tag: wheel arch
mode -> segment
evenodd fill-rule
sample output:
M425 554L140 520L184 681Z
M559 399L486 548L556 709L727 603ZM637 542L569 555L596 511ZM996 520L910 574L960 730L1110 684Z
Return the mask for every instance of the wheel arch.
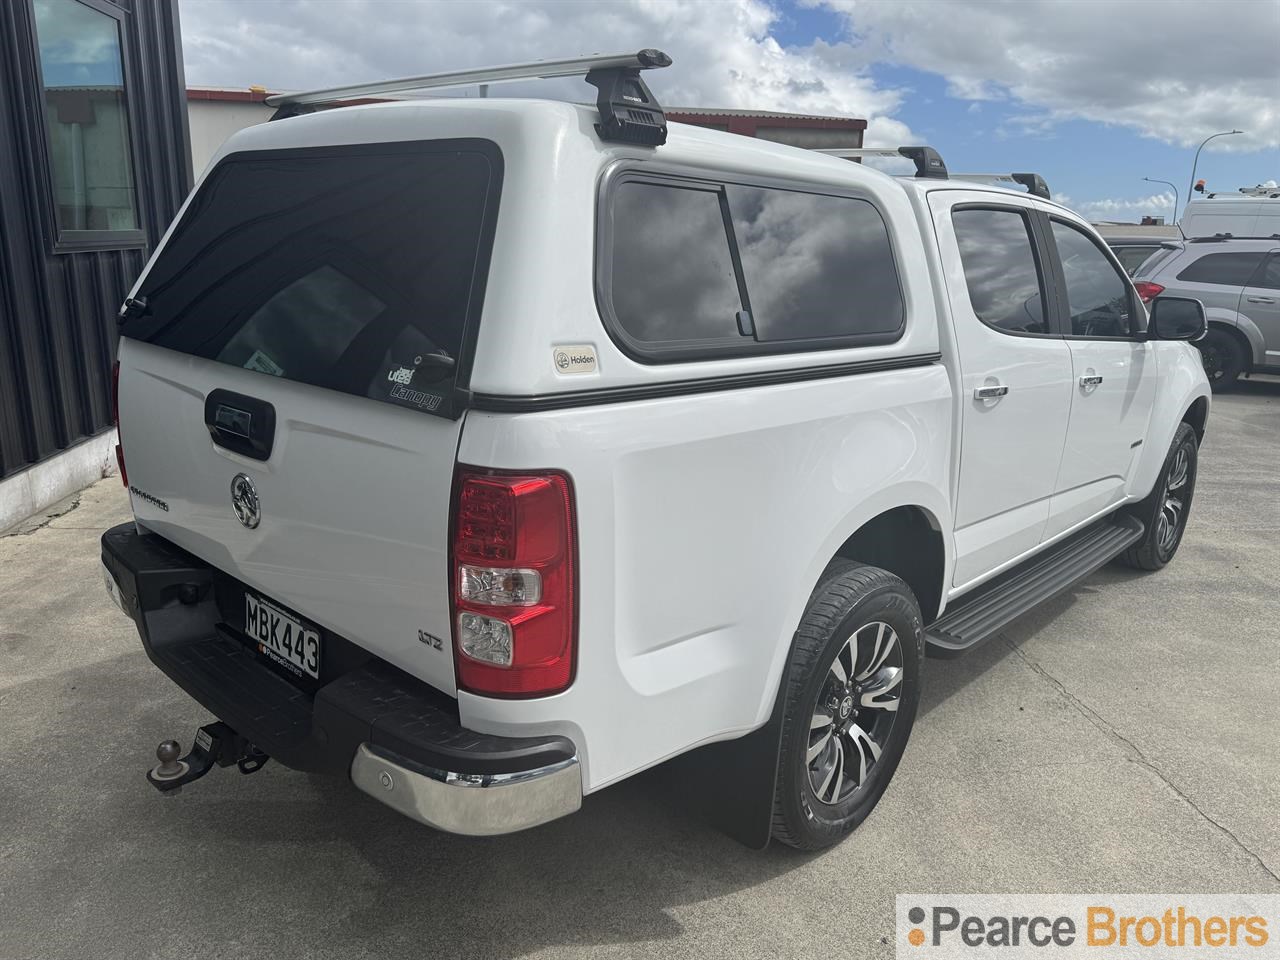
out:
M1127 489L1128 501L1135 502L1147 496L1154 487L1179 424L1186 421L1196 430L1198 437L1203 438L1212 401L1210 388L1197 350L1183 342L1158 342L1156 346L1159 352L1157 362L1159 373L1157 394L1138 462Z
M1198 444L1203 441L1207 421L1208 409L1208 397L1200 396L1194 399L1184 412L1180 421L1187 423L1195 430Z
M1241 348L1244 361L1243 372L1251 372L1255 364L1256 356L1262 356L1262 335L1247 317L1222 311L1221 313L1210 312L1207 318L1207 325L1210 330L1222 333L1232 338Z
M870 518L843 542L833 556L859 562L884 569L901 578L913 590L927 624L937 617L943 599L947 560L942 529L936 516L920 505L912 504L890 508Z

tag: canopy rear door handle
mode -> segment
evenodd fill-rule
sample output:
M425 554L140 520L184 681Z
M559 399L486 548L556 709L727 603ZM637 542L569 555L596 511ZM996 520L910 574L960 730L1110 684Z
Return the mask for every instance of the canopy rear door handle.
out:
M976 387L974 394L975 400L993 400L1001 398L1008 394L1009 388L1003 385Z

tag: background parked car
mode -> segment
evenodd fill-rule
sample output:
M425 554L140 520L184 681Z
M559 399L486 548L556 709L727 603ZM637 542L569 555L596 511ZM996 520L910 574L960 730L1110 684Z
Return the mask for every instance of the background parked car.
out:
M1153 254L1161 249L1164 244L1177 242L1150 236L1104 236L1105 241L1115 254L1121 265L1132 278L1144 262Z
M1229 390L1241 374L1257 372L1280 373L1280 238L1258 239L1205 238L1168 244L1144 261L1134 275L1135 285L1145 303L1159 296L1193 297L1204 302L1209 326L1208 333L1198 344L1213 391Z

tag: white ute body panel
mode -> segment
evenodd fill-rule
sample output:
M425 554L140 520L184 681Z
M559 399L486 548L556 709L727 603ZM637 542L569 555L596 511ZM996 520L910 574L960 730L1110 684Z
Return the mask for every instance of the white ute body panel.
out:
M900 180L833 157L674 123L661 149L600 143L593 109L546 101L449 100L333 110L249 129L231 138L215 161L235 151L462 137L491 139L504 154L502 196L469 387L473 396L507 401L870 361L916 360L913 365L781 382L504 412L501 403L479 404L457 420L406 411L127 341L121 346L121 421L130 483L169 503L168 512L135 495L138 522L450 695L456 695L464 728L514 736L565 734L576 744L588 793L702 743L735 737L761 726L770 714L791 640L813 586L841 545L871 519L898 506L917 508L939 534L945 556L940 605L1152 488L1179 418L1208 389L1191 345L1153 342L1094 345L1008 337L975 322L947 211L953 203L984 199L1042 210L1080 222L1057 205L1019 194L940 181ZM787 184L869 200L886 222L905 300L905 332L890 344L677 363L637 363L610 339L596 303L596 221L601 182L618 171L638 168ZM561 469L573 479L578 533L577 675L563 693L530 700L503 700L456 691L450 642L449 491L456 464L512 470ZM278 410L277 449L265 464L214 449L202 421L203 398L214 387L262 393L264 381ZM230 509L228 482L240 470L255 477L264 517L258 530L241 528ZM554 361L557 350L573 346L595 351L594 370L565 374ZM994 379L1013 388L999 404L977 403L973 391ZM1077 381L1089 369L1106 369L1105 389L1083 399ZM418 629L446 638L443 651L418 642Z

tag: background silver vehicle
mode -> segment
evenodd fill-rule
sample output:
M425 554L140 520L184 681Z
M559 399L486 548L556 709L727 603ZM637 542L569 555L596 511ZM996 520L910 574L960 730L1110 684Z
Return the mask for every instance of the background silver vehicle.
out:
M1103 238L1130 277L1134 277L1147 259L1167 245L1179 245L1179 241L1169 240L1156 236L1104 236Z
M1267 238L1205 238L1170 244L1144 261L1133 277L1140 296L1148 303L1160 296L1192 297L1204 303L1210 330L1197 344L1203 357L1206 373L1215 392L1229 389L1241 375L1257 372L1280 373L1280 236Z

